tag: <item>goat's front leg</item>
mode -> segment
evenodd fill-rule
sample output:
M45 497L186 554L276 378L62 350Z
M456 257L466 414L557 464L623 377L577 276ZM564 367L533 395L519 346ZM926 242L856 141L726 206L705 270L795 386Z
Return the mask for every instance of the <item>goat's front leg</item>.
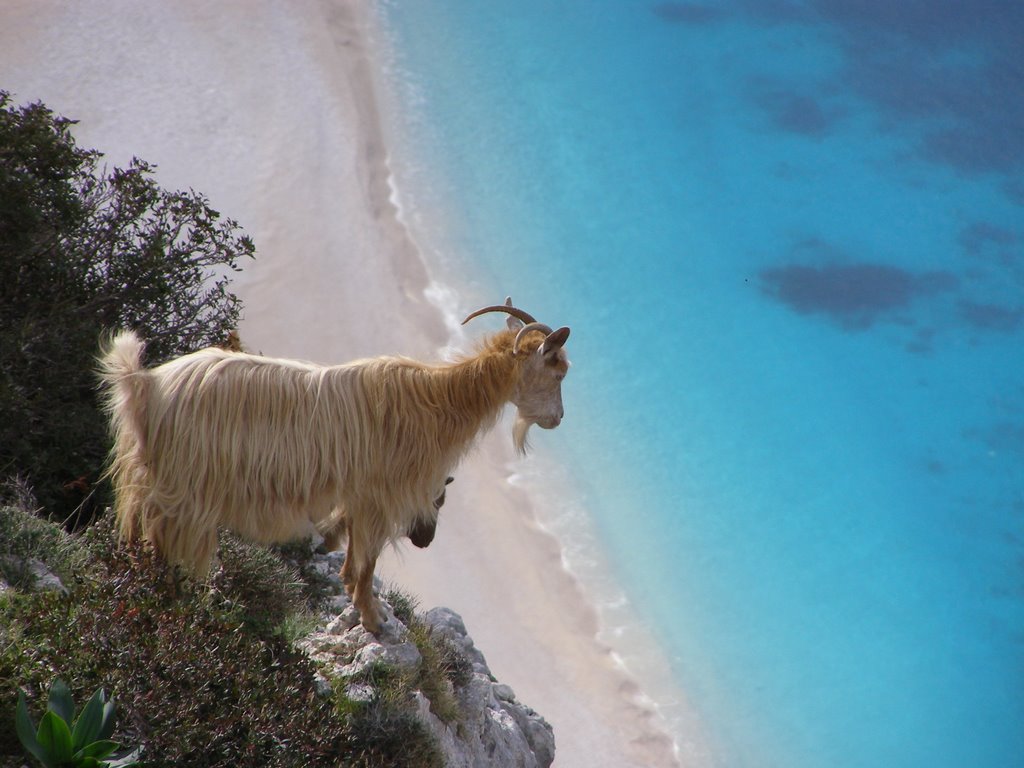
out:
M361 622L366 631L377 634L383 614L379 601L373 596L373 578L375 567L383 542L374 538L371 532L364 527L353 524L354 515L348 515L345 523L348 540L348 548L340 574L346 590L360 614Z
M380 624L385 618L379 601L373 594L373 578L377 557L376 553L371 557L366 557L357 575L354 588L353 602L360 614L362 626L369 632L376 635L380 630Z

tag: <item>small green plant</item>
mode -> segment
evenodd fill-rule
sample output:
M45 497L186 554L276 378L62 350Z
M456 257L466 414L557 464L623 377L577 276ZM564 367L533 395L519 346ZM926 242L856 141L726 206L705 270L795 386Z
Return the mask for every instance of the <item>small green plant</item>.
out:
M50 689L47 709L36 729L28 713L24 693L20 693L16 713L16 732L26 751L48 768L71 766L75 768L96 768L100 766L120 768L137 764L141 748L117 759L106 760L121 746L110 739L114 729L115 706L112 698L108 700L102 688L97 690L76 719L73 700L69 689L62 680L56 679Z

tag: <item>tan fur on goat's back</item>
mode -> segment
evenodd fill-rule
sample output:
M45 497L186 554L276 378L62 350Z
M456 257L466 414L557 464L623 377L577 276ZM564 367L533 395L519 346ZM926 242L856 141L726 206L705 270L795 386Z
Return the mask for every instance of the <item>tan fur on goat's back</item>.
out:
M108 343L100 363L115 442L109 471L116 493L115 507L122 538L131 539L140 534L168 559L204 575L216 549L218 527L228 528L251 540L267 543L296 538L340 507L361 514L362 552L371 552L405 532L410 522L432 503L445 478L482 428L492 425L515 385L518 360L509 353L513 336L505 331L489 338L480 353L455 364L432 366L401 358L375 358L331 367L208 348L148 370L142 367L143 346L135 334L123 331Z

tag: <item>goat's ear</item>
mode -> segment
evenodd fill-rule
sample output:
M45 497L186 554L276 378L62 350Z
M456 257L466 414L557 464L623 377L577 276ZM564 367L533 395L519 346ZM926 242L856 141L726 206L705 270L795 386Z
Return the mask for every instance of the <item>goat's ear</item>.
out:
M564 346L570 334L570 329L567 327L561 327L548 335L539 350L542 355L547 356L555 354L558 350Z
M517 332L524 326L524 322L517 318L510 315L507 318L506 323L509 330ZM505 302L505 306L509 307L513 306L511 297L507 295Z

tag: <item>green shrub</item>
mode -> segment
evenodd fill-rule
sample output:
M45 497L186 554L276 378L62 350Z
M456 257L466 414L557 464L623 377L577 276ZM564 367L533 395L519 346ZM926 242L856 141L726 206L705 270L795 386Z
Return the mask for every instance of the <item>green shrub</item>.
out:
M394 614L407 628L417 620L415 612L418 606L418 600L413 596L408 594L393 586L384 590L383 597L386 602L390 605Z
M257 633L273 633L281 630L286 621L297 615L307 613L306 594L303 582L296 568L285 562L274 549L246 542L232 534L221 532L219 553L220 567L213 575L210 582L213 589L212 598L221 600L221 607L233 613Z
M38 708L46 697L46 686L59 675L75 696L87 697L98 688L118 692L120 739L143 747L147 767L256 765L272 767L341 766L360 768L440 768L444 762L431 734L416 717L411 695L418 683L418 672L405 679L393 670L373 669L379 693L372 701L345 701L344 692L328 698L317 693L318 665L293 646L289 627L306 614L308 596L288 581L295 575L277 553L228 539L221 553L221 571L211 581L212 590L203 585L176 586L171 569L140 546L118 546L110 515L70 538L83 554L68 596L11 590L0 595L0 766L20 766L21 748L13 725L19 689L24 691L29 708Z
M0 477L24 475L49 516L62 521L76 514L87 518L104 502L93 494L109 446L105 421L96 404L94 361L101 333L121 326L137 329L147 341L150 361L158 361L225 339L241 312L238 299L227 290L229 273L255 251L251 239L239 233L237 222L221 218L200 193L164 191L153 179L154 167L136 158L127 169L105 170L99 152L78 147L70 131L75 122L55 115L40 103L15 108L6 91L0 91Z

